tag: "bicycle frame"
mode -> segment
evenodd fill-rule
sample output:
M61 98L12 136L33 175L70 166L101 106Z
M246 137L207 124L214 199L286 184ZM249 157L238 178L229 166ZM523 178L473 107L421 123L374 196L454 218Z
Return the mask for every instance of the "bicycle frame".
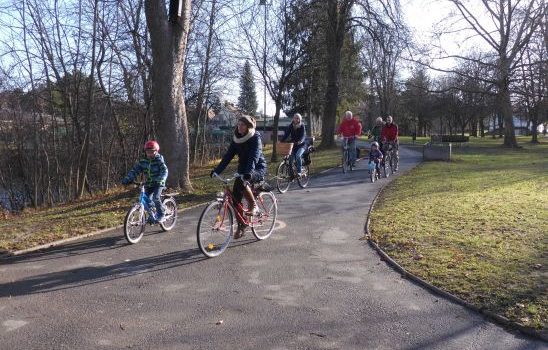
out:
M242 176L236 173L235 176L231 178L224 179L218 175L215 176L224 183L224 187L223 196L218 196L217 199L218 201L222 201L224 210L224 214L222 215L226 215L226 209L230 207L231 210L235 213L237 221L242 223L246 225L250 225L251 223L248 218L243 215L243 207L242 203L238 203L237 206L234 205L233 194L229 186L229 184L231 181ZM223 216L223 222L226 217Z

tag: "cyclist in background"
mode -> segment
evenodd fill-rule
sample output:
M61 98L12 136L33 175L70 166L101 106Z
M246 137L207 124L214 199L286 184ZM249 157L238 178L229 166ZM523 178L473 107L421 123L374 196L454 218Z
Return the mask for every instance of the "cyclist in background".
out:
M381 139L384 144L383 147L383 151L388 150L388 144L392 145L396 159L396 164L400 164L399 163L399 146L398 131L398 127L393 121L393 117L389 115L386 119L386 123L383 128L381 134ZM397 165L394 171L398 171Z
M383 149L382 148L381 137L381 133L385 123L384 122L381 116L375 119L375 125L371 131L369 137L369 139L373 142L378 142L379 144L379 150Z
M361 135L362 129L361 124L355 119L354 119L351 111L346 111L344 119L341 123L338 128L337 133L348 139L348 143L350 159L352 166L355 166L356 156L356 141L357 137Z
M293 172L293 161L296 161L297 175L300 178L302 170L302 157L306 149L306 141L305 143L306 135L305 127L302 121L302 116L297 112L293 117L292 123L288 125L282 138L281 142L285 142L288 138L293 144L290 160L290 172ZM290 173L291 177L295 174Z
M243 176L243 178L237 178L234 183L233 192L233 200L236 208L242 208L242 198L245 197L248 204L248 215L257 215L258 209L250 184L263 181L267 172L267 165L262 150L262 144L260 134L256 129L256 123L254 118L245 115L238 119L237 125L234 131L233 139L228 149L224 155L220 163L215 169L211 171L211 177L222 172L228 165L235 155L238 155L238 165L237 172ZM243 223L238 222L238 228L234 235L234 239L239 239L244 235L246 227Z
M165 187L165 183L168 176L168 169L165 163L163 156L158 153L160 148L158 142L151 140L146 142L144 146L145 156L140 159L133 168L122 181L122 184L126 185L132 182L141 173L145 174L146 178L145 187L145 192L148 201L149 207L152 207L152 202L155 204L157 216L156 220L159 224L165 221L164 210L161 199L161 192Z
M382 162L383 158L383 154L382 153L379 149L379 145L377 141L373 141L371 145L371 149L369 153L369 163L374 162L377 173L377 175L380 179L380 167L379 167Z

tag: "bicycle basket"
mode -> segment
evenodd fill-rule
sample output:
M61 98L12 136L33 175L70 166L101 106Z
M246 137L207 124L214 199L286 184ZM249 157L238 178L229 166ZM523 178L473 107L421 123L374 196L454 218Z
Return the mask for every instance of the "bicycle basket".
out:
M286 155L291 154L293 143L287 143L277 142L276 145L276 149L278 154L282 155Z

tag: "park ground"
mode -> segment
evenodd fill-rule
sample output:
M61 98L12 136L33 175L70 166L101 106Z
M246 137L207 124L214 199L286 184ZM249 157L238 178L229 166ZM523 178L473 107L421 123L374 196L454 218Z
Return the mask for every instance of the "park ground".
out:
M371 218L372 237L386 252L411 273L475 305L504 316L523 325L546 331L548 315L548 296L546 292L548 213L548 141L534 145L520 138L520 149L510 150L500 148L500 139L489 139L454 148L453 162L424 162L397 180L382 191Z
M400 178L382 192L372 217L372 236L385 250L408 270L439 287L477 305L488 309L530 327L545 330L548 306L545 284L546 276L547 195L548 142L533 145L520 138L522 148L518 150L506 150L500 147L501 139L473 139L469 144L454 149L454 161L450 163L434 162L424 163ZM120 225L129 204L136 199L137 191L120 187L107 194L57 207L26 211L17 215L6 214L0 225L0 250L13 251ZM207 176L213 164L192 168L194 194L181 195L177 198L180 208L188 207L210 200L220 185ZM316 152L313 156L313 172L317 173L340 164L339 150L335 149ZM413 146L411 138L402 137L402 144ZM270 164L270 174L275 174L276 164ZM424 140L420 139L415 144L418 148Z

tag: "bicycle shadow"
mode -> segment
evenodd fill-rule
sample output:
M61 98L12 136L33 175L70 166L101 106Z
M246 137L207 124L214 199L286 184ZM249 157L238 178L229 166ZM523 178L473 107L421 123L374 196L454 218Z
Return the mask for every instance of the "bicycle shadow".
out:
M177 251L156 256L147 257L120 263L108 266L91 266L81 267L55 272L51 272L29 277L24 279L12 282L0 284L0 298L7 297L28 295L46 293L69 289L76 288L99 283L103 283L138 275L153 273L186 265L202 261L206 259L197 248L181 251Z

